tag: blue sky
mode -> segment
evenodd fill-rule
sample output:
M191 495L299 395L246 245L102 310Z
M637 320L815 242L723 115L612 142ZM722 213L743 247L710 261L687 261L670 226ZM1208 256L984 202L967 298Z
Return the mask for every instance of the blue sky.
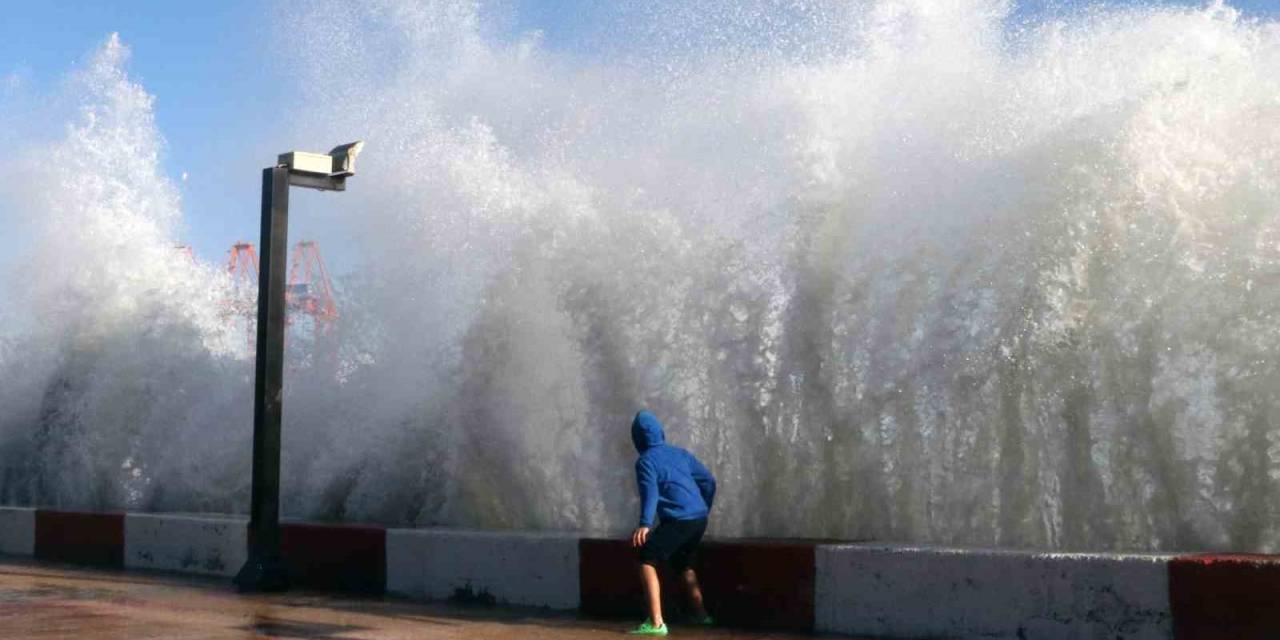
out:
M203 259L221 261L229 245L238 238L256 240L258 167L230 167L218 159L242 156L247 141L280 141L279 127L269 119L282 104L290 80L279 76L284 65L272 65L268 58L276 5L266 0L221 0L217 2L185 2L130 0L51 0L30 2L8 1L0 27L0 77L14 75L38 91L52 87L114 31L133 51L130 73L156 97L156 120L169 145L164 168L182 187L185 217L184 238ZM592 14L600 12L598 0L516 0L507 29L516 32L541 28L546 46L588 54L601 35L592 31ZM1078 2L1058 0L1022 0L1018 14L1025 16L1077 6ZM1254 16L1280 14L1280 0L1235 0L1229 4ZM1191 0L1151 4L1203 5ZM191 175L185 184L177 178L185 171Z
M274 66L261 64L270 32L269 13L260 1L228 0L201 3L85 0L54 0L46 2L14 2L5 8L5 19L0 22L0 75L16 74L34 92L50 90L104 42L110 33L117 32L133 52L128 71L156 98L156 120L168 143L164 169L176 180L185 171L192 173L191 181L182 187L186 223L184 234L204 259L218 259L235 238L256 235L253 228L242 228L256 213L257 188L252 177L239 184L227 183L228 176L212 160L231 155L235 147L267 130L260 116L279 103L279 78L273 77ZM223 216L222 211L242 209L248 204L251 216ZM232 96L222 89L231 86L249 89Z

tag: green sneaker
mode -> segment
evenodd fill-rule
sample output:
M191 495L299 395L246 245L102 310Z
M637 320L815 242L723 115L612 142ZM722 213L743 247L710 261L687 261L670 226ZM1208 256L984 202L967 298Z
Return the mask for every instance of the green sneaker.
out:
M668 636L668 629L666 625L657 626L653 626L651 620L647 619L640 625L633 630L626 632L630 635L663 636Z
M695 624L702 626L712 626L716 623L712 616L708 615L706 616L695 620Z

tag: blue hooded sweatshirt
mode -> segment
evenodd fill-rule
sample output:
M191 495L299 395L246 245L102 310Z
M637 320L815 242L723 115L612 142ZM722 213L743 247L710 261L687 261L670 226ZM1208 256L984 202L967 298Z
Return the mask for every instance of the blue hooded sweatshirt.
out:
M662 425L654 415L647 411L640 411L635 416L631 429L632 440L639 454L635 467L641 506L639 527L654 527L655 521L694 520L708 517L713 502L716 486L714 477L694 456L682 448L665 444Z

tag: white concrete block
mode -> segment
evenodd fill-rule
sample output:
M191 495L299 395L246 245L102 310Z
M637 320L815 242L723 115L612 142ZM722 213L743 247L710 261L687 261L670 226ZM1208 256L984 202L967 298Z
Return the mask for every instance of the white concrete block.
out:
M1172 622L1168 596L1167 564L1173 555L1045 553L873 545L830 545L817 548L815 620L818 631L911 638L956 638L971 637L1048 640L1089 640L1121 637L1133 640L1164 640L1172 636Z
M387 591L391 593L418 599L479 598L505 604L537 606L559 609L576 609L580 603L578 537L573 534L508 532L484 532L438 529L389 529L387 533Z
M138 568L222 576L233 576L246 561L247 522L244 518L225 516L198 516L167 514L130 514L125 516L125 550L124 563L127 568Z
M35 509L15 507L0 507L0 555L33 556L35 543Z

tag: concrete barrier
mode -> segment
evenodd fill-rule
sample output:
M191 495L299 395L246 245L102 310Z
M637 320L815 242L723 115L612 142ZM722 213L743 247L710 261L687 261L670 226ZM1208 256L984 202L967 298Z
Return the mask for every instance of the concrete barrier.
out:
M849 634L906 639L968 637L1049 640L1258 640L1280 638L1280 557L1250 555L1078 554L768 540L708 540L696 563L711 613L725 625ZM286 522L282 526L282 550L296 587L375 593L387 592L416 599L460 598L493 603L580 610L585 613L639 619L646 615L633 552L624 540L580 537L574 534L388 529L379 527ZM165 514L108 514L0 507L0 553L70 563L232 576L246 559L247 523L243 518ZM683 601L677 583L664 573L667 611L678 622Z
M233 577L246 560L247 521L243 518L210 516L195 516L164 514L127 514L124 523L124 567Z
M35 510L30 508L8 507L0 507L0 554L7 555L30 556L34 555L35 535Z
M35 527L34 556L42 560L119 568L123 566L124 544L124 514L59 511L37 509L35 513Z
M1069 554L872 545L821 546L818 551L816 627L818 631L914 638L970 637L1049 640L1076 640L1088 638L1166 639L1172 636L1172 625L1167 568L1171 555Z
M417 599L438 600L449 598L570 610L579 608L578 537L572 534L505 532L484 532L438 529L392 529L387 532L387 592Z
M1175 558L1169 566L1169 595L1174 617L1174 637L1178 640L1225 640L1280 638L1280 557L1244 554L1203 554Z

